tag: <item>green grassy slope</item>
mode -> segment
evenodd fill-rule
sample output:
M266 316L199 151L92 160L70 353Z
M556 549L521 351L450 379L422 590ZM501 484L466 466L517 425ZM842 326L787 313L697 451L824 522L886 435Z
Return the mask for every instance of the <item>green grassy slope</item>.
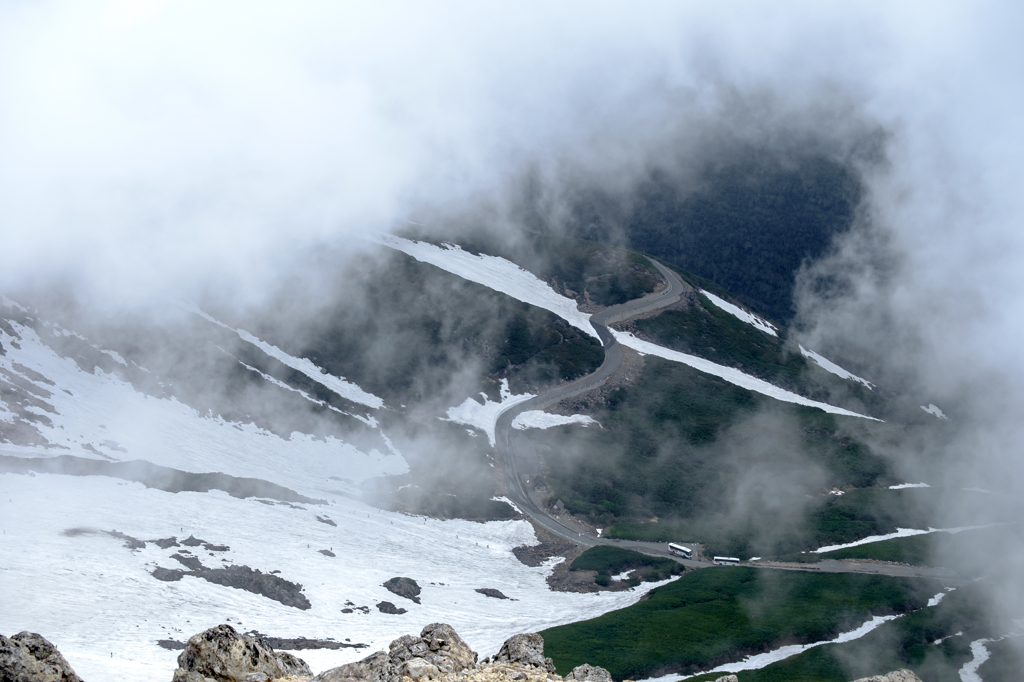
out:
M960 682L958 671L963 664L972 658L969 647L971 640L991 635L992 630L976 589L967 587L948 594L938 606L925 608L884 624L860 639L840 644L826 644L759 670L738 672L739 682L845 682L867 676L883 674L902 668L911 669L928 682ZM695 678L695 682L710 682L720 675L712 674Z
M762 570L738 567L708 569L690 572L674 582L651 591L648 598L632 606L591 620L544 630L545 652L552 657L561 675L585 661L608 669L616 680L635 679L672 672L691 673L788 643L810 642L832 637L877 615L906 612L923 607L929 598L940 590L936 582L850 574L821 574Z

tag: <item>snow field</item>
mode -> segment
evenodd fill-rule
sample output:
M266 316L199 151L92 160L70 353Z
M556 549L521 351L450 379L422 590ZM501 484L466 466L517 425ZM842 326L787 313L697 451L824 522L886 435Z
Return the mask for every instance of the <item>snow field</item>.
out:
M426 624L439 621L451 624L481 656L494 654L508 636L584 619L635 603L643 591L588 594L551 592L544 580L551 567L530 568L520 563L510 551L514 546L537 543L532 527L525 521L488 522L440 521L380 511L344 497L328 507L300 505L303 509L232 498L222 492L170 494L104 477L0 474L0 567L4 607L0 612L0 632L37 631L55 643L83 679L125 679L166 682L171 677L177 652L157 647L157 639L181 640L228 619L236 629L284 637L332 638L370 645L365 649L296 651L316 672L364 657L405 633L417 633ZM188 548L209 568L227 565L221 559L263 571L281 570L281 578L302 584L313 608L302 611L251 593L187 576L177 582L161 582L149 575L155 566L184 569L169 555ZM199 547L126 549L122 541L104 534L63 535L69 527L119 531L142 540L193 535L209 542L229 545L231 551L211 553ZM423 589L420 606L386 591L380 584L394 576L413 577ZM408 610L404 615L378 613L375 604L384 599ZM496 600L474 592L479 587L496 588L517 601ZM371 608L369 613L340 613L346 601ZM337 528L317 521L317 514L330 516ZM317 550L331 548L337 557L326 557Z
M829 413L840 415L858 417L875 421L882 421L875 418L809 399L778 387L733 368L720 365L699 357L679 352L639 339L631 333L611 330L618 342L645 355L652 355L687 365L702 372L716 376L738 386L781 401L817 408Z
M802 355L814 361L820 367L826 371L842 378L863 384L870 390L874 389L875 385L868 381L848 371L813 351L805 349L802 345L799 345L799 349Z
M531 410L520 413L512 422L512 427L519 430L534 428L545 429L563 425L578 424L585 427L598 422L591 417L586 415L575 414L570 416L551 414L538 410Z
M357 483L375 476L404 473L408 468L402 456L372 450L365 454L353 446L329 436L326 440L295 432L287 441L254 425L228 422L219 417L204 416L174 399L158 399L138 392L128 383L97 369L95 373L83 372L72 359L62 358L45 345L32 329L11 322L21 338L18 349L10 343L12 339L0 330L0 339L8 353L0 358L0 366L17 375L16 362L55 382L56 386L22 377L51 394L45 400L54 411L40 411L53 425L36 424L41 434L54 444L68 449L16 448L23 454L46 457L61 453L96 459L100 457L82 448L88 443L109 460L144 459L155 464L193 472L221 472L235 476L261 478L290 488L310 497L324 497L325 489L340 487L327 479L332 476ZM104 441L115 441L127 454L101 446Z
M705 290L699 292L717 307L739 319L753 326L761 331L774 337L777 337L777 328L773 325L765 320Z
M565 320L571 325L595 338L599 338L589 319L589 315L579 311L575 301L556 292L547 284L531 273L503 258L485 255L474 255L464 251L457 245L445 244L442 248L426 242L418 242L387 234L380 234L374 242L401 251L421 262L430 264L456 275L510 296L516 299L552 312Z
M504 411L517 404L527 401L536 396L528 393L513 395L508 385L507 379L502 379L500 390L501 402L490 401L485 393L479 393L483 398L483 404L468 396L463 403L457 406L451 407L446 411L446 420L473 427L482 431L486 434L492 447L495 445L495 432L497 419Z

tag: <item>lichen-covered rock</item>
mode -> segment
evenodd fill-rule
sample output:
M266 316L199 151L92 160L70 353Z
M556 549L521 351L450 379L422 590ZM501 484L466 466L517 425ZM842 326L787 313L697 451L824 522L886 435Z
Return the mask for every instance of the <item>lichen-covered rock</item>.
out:
M23 682L83 682L52 643L38 634L23 631L9 638L0 635L0 681Z
M423 628L420 636L434 655L444 659L444 664L439 667L445 672L457 672L473 666L477 663L478 656L450 625L439 623L433 623Z
M478 657L450 625L434 623L423 628L419 637L412 635L405 635L391 642L388 653L378 652L360 661L328 670L315 677L313 682L401 682L404 676L415 680L438 677L446 674L457 673L475 665Z
M564 679L567 680L574 680L578 682L612 682L612 677L608 670L603 668L586 664L582 664L571 671Z
M544 642L542 636L536 633L527 633L513 636L504 643L498 653L494 658L494 662L502 662L515 663L544 669L550 673L555 673L555 668L551 659L544 656Z
M738 677L734 674L730 674L732 675L723 676L716 679L715 682L738 682Z
M875 676L859 679L854 682L922 682L918 676L910 670L904 669L900 669L884 675Z
M230 625L222 624L191 637L188 641L184 650L178 657L179 668L175 671L172 682L265 682L294 675L311 676L311 671L302 659L286 653L279 654L261 639L238 633Z

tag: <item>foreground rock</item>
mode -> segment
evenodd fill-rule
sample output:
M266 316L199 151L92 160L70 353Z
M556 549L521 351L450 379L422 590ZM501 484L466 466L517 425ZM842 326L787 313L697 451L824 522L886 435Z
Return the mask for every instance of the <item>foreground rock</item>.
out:
M583 664L573 669L564 679L567 680L573 680L577 682L612 682L612 678L609 672L603 668L587 664Z
M23 631L9 638L0 635L0 680L15 682L82 682L81 678L77 675L53 644L38 634Z
M284 652L277 652L261 639L238 633L230 625L222 624L189 638L184 651L178 657L178 668L175 672L171 682L267 682L293 676L305 679L313 674L304 660Z
M550 673L555 673L555 667L551 659L544 656L544 644L543 639L539 634L533 633L515 635L506 641L494 659L495 663L516 663L530 667L541 668Z
M854 682L923 682L916 674L909 670L905 669L900 669L884 675L875 676L859 679Z
M419 636L407 635L393 641L388 652L378 652L360 661L326 671L314 678L314 682L338 682L356 680L368 682L402 682L403 676L416 680L424 678L438 678L445 674L459 673L476 665L477 655L448 624L435 623L424 627Z
M435 623L425 627L418 636L406 635L391 642L388 650L375 653L359 661L325 671L312 678L309 668L302 660L283 652L276 652L265 640L238 633L230 625L221 625L192 637L178 659L179 667L172 682L527 682L564 682L556 673L550 658L545 657L543 637L534 633L516 635L505 642L494 659L478 664L478 656L450 625ZM584 664L575 669L564 679L573 682L613 682L608 670Z

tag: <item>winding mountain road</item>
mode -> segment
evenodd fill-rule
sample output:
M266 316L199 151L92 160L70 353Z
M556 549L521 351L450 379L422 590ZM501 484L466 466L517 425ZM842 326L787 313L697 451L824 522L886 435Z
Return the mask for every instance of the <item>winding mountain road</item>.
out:
M542 410L567 398L585 393L601 386L620 368L623 356L622 349L607 325L668 306L678 301L686 288L676 275L660 263L648 258L669 285L665 288L636 300L607 308L591 316L590 321L603 344L605 356L602 365L591 374L560 386L524 402L511 406L500 414L496 422L495 433L497 457L504 474L508 497L538 525L557 536L586 547L601 545L617 546L660 557L670 557L689 568L707 568L715 565L709 561L687 560L670 554L665 543L602 538L577 529L554 517L534 502L524 487L517 463L517 455L525 440L511 424L519 414L532 410ZM759 567L804 571L872 573L897 576L941 578L953 584L961 582L949 570L873 563L855 563L828 560L809 565L763 565Z

